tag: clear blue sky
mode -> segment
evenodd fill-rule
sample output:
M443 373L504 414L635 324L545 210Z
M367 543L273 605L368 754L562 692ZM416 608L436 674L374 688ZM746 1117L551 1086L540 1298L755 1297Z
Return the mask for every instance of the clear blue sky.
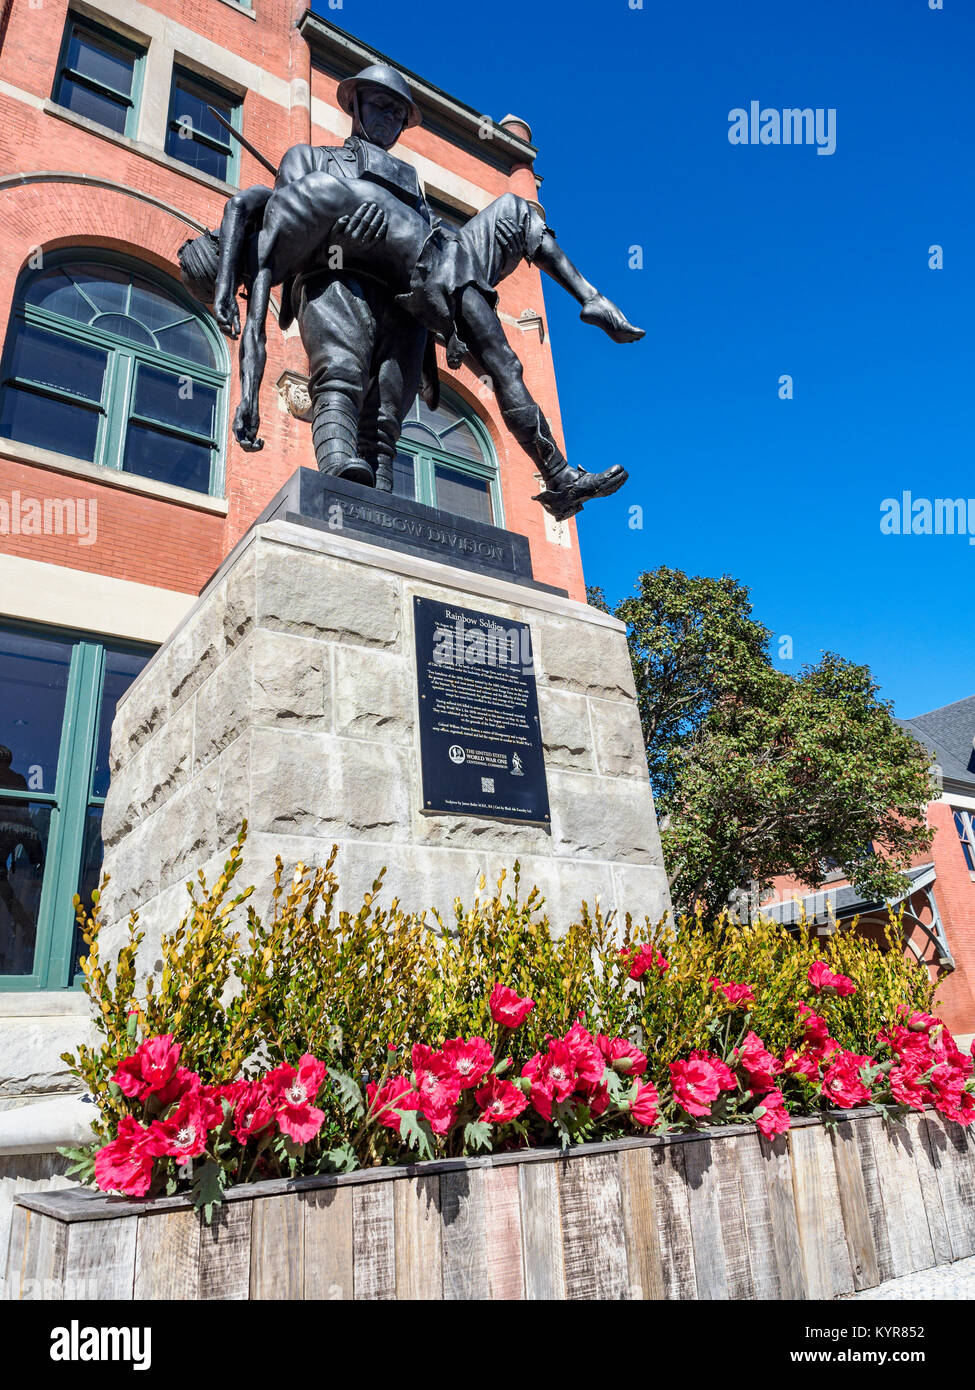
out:
M632 480L616 497L588 506L579 525L586 576L615 600L629 592L639 571L664 564L703 574L731 573L751 588L756 616L794 642L793 672L827 648L869 665L900 716L910 716L975 693L975 547L963 536L882 536L880 502L908 490L916 497L975 497L975 296L973 292L975 0L945 0L940 12L923 0L645 0L642 11L616 0L461 5L442 0L348 0L336 11L317 1L320 13L493 118L515 111L532 124L547 216L570 256L649 333L640 345L621 348L578 322L574 302L548 282L546 297L570 462L592 469L623 461ZM754 100L766 108L836 108L836 153L820 157L813 146L731 146L727 113ZM777 397L782 373L794 377L794 400ZM644 269L628 269L628 247L643 246ZM944 246L944 269L927 267L931 244ZM644 529L629 529L629 507L644 507Z

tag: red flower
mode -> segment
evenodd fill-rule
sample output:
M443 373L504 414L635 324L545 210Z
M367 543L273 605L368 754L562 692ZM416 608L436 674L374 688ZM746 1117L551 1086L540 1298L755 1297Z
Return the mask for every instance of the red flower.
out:
M783 1133L790 1128L790 1117L784 1106L784 1100L781 1090L775 1088L762 1098L761 1104L765 1112L757 1118L756 1123L759 1130L770 1140L778 1134Z
M658 950L649 942L637 948L621 948L620 954L625 963L629 963L629 978L639 980L653 966L661 976L670 968L669 964Z
M219 1102L205 1095L200 1088L188 1090L180 1101L175 1111L165 1120L157 1121L154 1128L165 1144L164 1153L183 1162L201 1155L205 1150L208 1132L222 1121L222 1109Z
M264 1081L244 1083L244 1089L238 1092L235 1108L234 1121L234 1135L239 1144L246 1145L249 1139L267 1129L274 1122L275 1110Z
M808 981L817 992L828 990L842 996L852 995L857 990L852 980L845 976L832 973L824 962L818 960L808 970Z
M415 1045L411 1053L414 1066L414 1082L422 1098L422 1110L436 1134L446 1134L452 1125L461 1088L460 1082L444 1054L422 1045Z
M829 1034L827 1023L807 1005L800 1003L798 1006L800 1018L804 1025L805 1042L815 1049L823 1048L832 1041Z
M872 1058L841 1051L834 1055L834 1059L823 1075L822 1094L840 1109L848 1109L860 1104L869 1103L871 1096L870 1088L864 1083L860 1074L860 1068L873 1062Z
M198 1074L184 1067L178 1067L175 1073L165 1085L155 1093L155 1099L163 1109L178 1101L191 1089L199 1088L201 1084Z
M512 1029L518 1028L524 1021L528 1014L535 1006L533 999L520 997L515 991L497 982L491 992L489 1003L492 1019L497 1024Z
M784 1055L784 1070L800 1075L812 1082L818 1082L820 1078L820 1063L821 1059L818 1054L806 1051L798 1052L791 1048L787 1048Z
M598 1035L597 1042L606 1063L615 1071L621 1074L635 1076L642 1075L647 1066L647 1057L635 1045L625 1038L610 1038L604 1035Z
M643 1083L638 1081L637 1095L630 1105L630 1115L637 1124L650 1128L659 1122L659 1095L652 1082Z
M512 1083L492 1075L486 1085L475 1091L475 1100L481 1108L481 1120L488 1123L503 1124L515 1119L528 1105L528 1098Z
M377 1119L379 1123L399 1134L401 1125L401 1116L398 1111L421 1109L422 1097L412 1086L409 1077L399 1075L388 1079L380 1089L374 1082L367 1085L367 1098L370 1115Z
M669 1069L674 1097L678 1104L690 1114L696 1116L710 1115L710 1106L722 1089L732 1089L738 1085L733 1073L720 1061L699 1050L691 1054L691 1059L670 1064Z
M265 1079L268 1097L274 1108L279 1129L296 1143L306 1144L317 1135L324 1121L324 1112L313 1105L324 1081L327 1069L325 1063L306 1053L300 1058L297 1070L285 1062L270 1072Z
M606 1066L606 1062L595 1038L584 1027L580 1020L570 1028L562 1041L567 1048L579 1080L596 1085L601 1082Z
M566 1100L575 1088L577 1077L575 1058L566 1040L553 1040L549 1045L547 1053L542 1057L539 1069L540 1077L548 1081L552 1087L557 1100L562 1101ZM605 1064L600 1057L601 1064L600 1077L605 1069Z
M713 990L723 992L727 1000L732 1006L754 1004L755 1000L751 985L731 982L723 984L715 977L711 977L709 981Z
M466 1040L460 1037L445 1042L442 1049L442 1054L462 1089L476 1087L491 1070L494 1064L492 1049L485 1039L478 1037Z
M750 1089L757 1092L770 1091L775 1085L774 1077L782 1071L782 1063L766 1049L764 1044L754 1031L750 1031L732 1056L745 1073L747 1084Z
M97 1154L95 1160L96 1185L103 1191L118 1192L128 1196L140 1197L145 1195L150 1186L154 1159L166 1151L164 1143L155 1124L147 1129L131 1116L125 1114L119 1122L116 1139L104 1146Z
M975 1117L975 1097L964 1087L964 1083L958 1076L952 1074L945 1066L937 1066L932 1076L932 1085L936 1095L935 1104L937 1109L948 1118L964 1126L970 1125Z
M133 1055L124 1060L111 1078L128 1097L142 1099L152 1092L160 1090L175 1074L180 1053L180 1045L173 1043L173 1034L166 1034L153 1039L145 1039Z
M934 1101L934 1095L930 1088L919 1081L918 1071L903 1065L891 1068L888 1078L892 1094L898 1102L915 1110L923 1110L925 1105Z

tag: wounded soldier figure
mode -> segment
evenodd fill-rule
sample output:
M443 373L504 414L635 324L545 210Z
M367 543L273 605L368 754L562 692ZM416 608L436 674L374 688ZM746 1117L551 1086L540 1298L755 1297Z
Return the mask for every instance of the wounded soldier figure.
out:
M322 316L309 311L305 290L318 274L338 271L352 284L378 281L397 310L443 342L451 369L467 360L496 393L506 426L536 462L546 487L537 498L557 520L576 514L587 499L617 492L629 476L619 464L597 474L568 466L541 411L524 384L522 367L498 320L496 286L523 260L537 265L578 299L582 321L600 326L615 342L635 342L645 335L589 283L566 256L536 206L511 193L502 195L457 230L437 222L423 198L413 168L386 152L404 126L420 119L400 74L380 67L343 82L339 92L354 114L354 167L338 162L346 152L296 145L284 155L274 189L252 187L229 199L210 276L181 253L185 280L199 297L212 300L219 325L233 337L240 330L236 294L241 283L248 289L247 316L240 343L241 401L234 419L234 434L243 448L259 449L259 395L266 357L266 321L272 287L283 286L282 309L289 317L294 305L313 369ZM391 488L391 457L368 460L343 456L340 467L331 467L333 449L315 434L319 467L355 481ZM415 351L396 376L397 399L387 408L386 435L397 432L420 386L420 356ZM343 419L332 403L330 432L343 434Z

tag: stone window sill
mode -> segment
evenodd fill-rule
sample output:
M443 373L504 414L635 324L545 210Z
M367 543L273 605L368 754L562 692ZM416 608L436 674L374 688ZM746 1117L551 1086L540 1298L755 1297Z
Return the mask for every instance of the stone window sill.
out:
M43 104L43 110L47 114L83 129L93 135L155 162L177 174L192 180L227 197L238 191L235 186L196 170L167 154L162 150L128 136L118 134L48 99ZM244 12L242 7L232 4L230 0L222 0L233 8Z
M0 992L0 1019L9 1018L74 1017L86 1017L90 1012L90 1005L87 996L80 990L64 990L60 991L22 991Z
M159 482L132 474L0 437L0 456L37 467L170 502L182 506L223 516L227 516L228 504L225 499L210 496L177 486Z

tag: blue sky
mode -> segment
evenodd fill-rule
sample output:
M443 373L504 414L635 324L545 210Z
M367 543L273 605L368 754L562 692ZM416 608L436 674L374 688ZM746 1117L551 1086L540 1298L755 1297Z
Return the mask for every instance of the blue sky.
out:
M975 549L966 536L881 535L881 502L909 490L915 498L971 497L975 530L975 306L972 229L975 222L972 146L975 3L951 0L933 12L927 0L724 0L645 0L641 11L624 0L457 5L444 0L347 0L334 11L318 0L320 13L495 119L513 110L532 124L547 216L570 256L648 332L642 344L621 348L578 322L573 301L547 282L546 300L570 461L591 469L624 462L632 480L616 497L587 506L579 525L586 576L615 600L628 593L641 570L665 564L702 574L730 573L751 588L756 616L793 642L792 672L827 648L870 665L899 716L910 716L975 693ZM806 146L729 144L729 112L754 100L764 108L836 108L836 150L831 156ZM929 269L928 247L943 246L944 269ZM781 375L794 378L794 400L778 399ZM643 270L627 266L633 245L643 248ZM643 507L643 530L629 525L633 505Z

